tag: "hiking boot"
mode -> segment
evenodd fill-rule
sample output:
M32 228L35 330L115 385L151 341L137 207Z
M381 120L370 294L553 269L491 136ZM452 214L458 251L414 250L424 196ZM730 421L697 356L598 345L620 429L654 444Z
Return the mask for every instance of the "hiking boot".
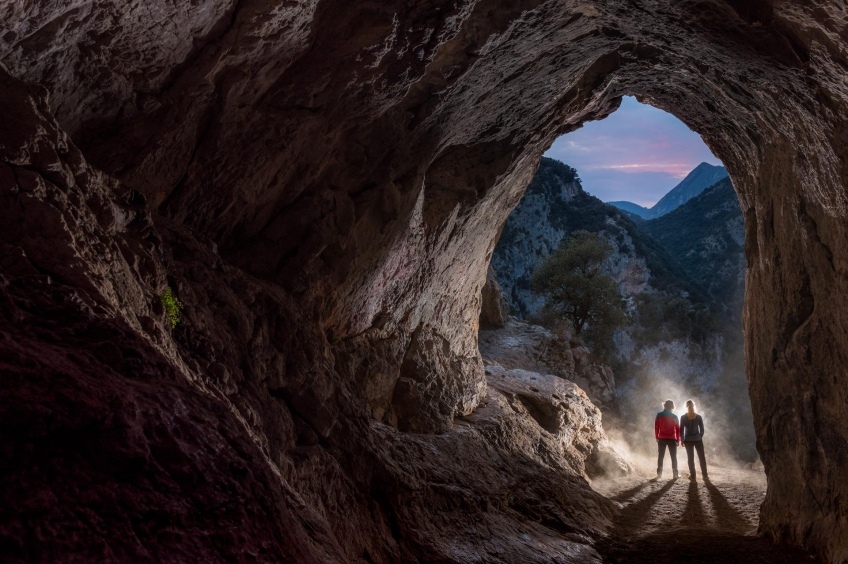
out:
M658 469L660 470L657 470L657 475L656 480L660 480L662 477L663 473L662 469Z
M675 479L675 480L679 478L678 470L674 469L673 472L673 479Z

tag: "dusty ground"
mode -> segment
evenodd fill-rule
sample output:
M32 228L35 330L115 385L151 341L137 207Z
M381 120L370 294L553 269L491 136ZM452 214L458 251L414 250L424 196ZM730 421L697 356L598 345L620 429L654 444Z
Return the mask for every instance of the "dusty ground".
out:
M689 482L688 471L683 470L679 480L670 480L670 470L666 468L666 478L653 482L653 473L643 469L628 477L613 481L593 484L593 488L622 505L622 510L615 522L608 542L598 548L607 563L685 562L689 564L742 562L751 563L784 563L817 562L814 558L802 552L756 536L759 507L765 495L766 477L761 471L720 467L710 468L710 481Z

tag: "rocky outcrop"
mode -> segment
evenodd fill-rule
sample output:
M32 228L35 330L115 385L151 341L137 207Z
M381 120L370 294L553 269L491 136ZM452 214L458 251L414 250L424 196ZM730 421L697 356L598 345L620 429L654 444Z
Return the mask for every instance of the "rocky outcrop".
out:
M494 363L507 369L517 369L546 374L551 374L575 383L586 392L590 400L603 407L612 407L615 402L615 381L611 368L593 360L587 347L578 341L572 341L566 333L556 334L542 327L525 323L515 319L510 319L503 329L491 330L480 330L479 341L480 350L485 362Z
M482 289L481 302L480 321L481 327L502 327L507 323L509 315L509 305L501 287L497 280L491 267L487 271L486 282Z
M80 559L166 559L166 553L204 558L213 545L229 559L356 560L442 559L467 561L472 554L524 561L535 558L521 536L529 527L576 543L594 530L580 516L603 503L569 479L544 500L574 492L573 504L561 510L574 529L546 527L531 500L475 504L511 522L490 535L522 554L476 544L471 549L431 558L403 515L391 484L427 484L420 504L445 508L456 495L432 465L426 477L397 461L421 436L396 430L411 396L422 401L406 424L439 432L488 397L476 341L481 289L496 236L553 138L612 112L626 93L674 113L704 138L732 175L746 222L746 362L759 448L770 483L760 520L760 532L814 548L832 562L848 558L843 502L848 486L841 475L848 439L845 428L848 286L848 224L846 110L844 9L839 3L750 1L598 3L535 0L382 4L321 0L270 5L264 2L106 2L83 3L6 1L0 58L12 75L49 90L56 123L34 126L6 102L0 127L31 139L61 127L81 150L66 153L61 142L42 166L4 147L2 172L4 265L3 438L5 491L29 491L4 506L3 524L15 550L45 551L29 559L78 554ZM130 222L139 233L120 246L122 217L83 194L33 212L24 205L47 201L50 186L90 185L98 172L62 175L61 162L87 162L145 197L155 232ZM156 345L157 294L168 283L185 303L184 352L165 335ZM372 425L396 434L405 445L382 457L366 455ZM234 509L261 528L235 529L227 516ZM416 351L430 344L432 370L425 370ZM124 205L144 216L144 201L129 194ZM108 511L84 511L86 500L100 499ZM394 394L399 379L406 378L410 393ZM550 483L529 472L524 483ZM146 256L160 257L162 267L149 267ZM106 327L88 324L89 309ZM147 445L124 455L123 444ZM90 484L110 490L92 496Z
M547 439L542 442L543 448L555 453L555 458L570 461L572 468L593 478L622 476L633 471L625 455L619 452L606 435L601 424L601 413L577 385L558 376L533 372L520 369L507 369L497 364L489 363L486 368L489 386L504 397L514 411L530 416L546 433L539 434ZM552 435L552 441L548 441L548 434ZM541 456L551 456L544 452Z
M522 316L538 313L544 304L543 300L530 290L530 278L534 270L549 256L554 252L568 232L567 219L562 213L556 213L569 203L582 189L574 169L553 159L544 158L519 204L512 212L505 223L492 256L491 266L497 279L502 285L512 308Z
M511 399L515 407L519 402L529 415L544 429L555 436L565 458L573 460L576 468L591 478L615 477L631 473L633 469L627 455L607 437L602 424L601 413L596 404L611 408L615 406L615 386L612 370L607 366L592 361L588 349L580 342L571 342L567 335L555 335L542 327L529 324L510 318L503 329L480 330L479 339L489 385ZM584 390L591 390L589 397Z
M567 165L553 159L543 158L538 169L523 198L507 219L492 256L492 268L514 310L522 317L537 316L542 312L545 300L531 290L531 278L533 273L562 243L569 233L582 229L600 233L612 249L611 255L603 266L604 273L616 279L623 296L629 297L644 291L650 278L650 272L644 255L638 251L630 234L636 229L630 222L626 223L618 212L583 191L577 172Z

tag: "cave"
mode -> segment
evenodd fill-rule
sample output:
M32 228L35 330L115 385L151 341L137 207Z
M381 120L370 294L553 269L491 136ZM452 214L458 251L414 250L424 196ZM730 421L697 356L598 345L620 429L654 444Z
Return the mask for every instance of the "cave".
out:
M811 550L828 562L848 561L847 483L848 341L848 261L848 13L838 3L749 0L651 1L435 1L415 3L209 1L64 3L7 1L0 39L0 300L0 442L3 491L0 550L6 560L295 561L592 561L616 506L587 487L578 466L540 459L537 438L490 394L477 344L480 297L495 239L554 138L613 111L628 94L673 114L699 134L730 171L746 223L745 363L759 452L769 481L758 533ZM178 324L169 318L173 293L182 305Z

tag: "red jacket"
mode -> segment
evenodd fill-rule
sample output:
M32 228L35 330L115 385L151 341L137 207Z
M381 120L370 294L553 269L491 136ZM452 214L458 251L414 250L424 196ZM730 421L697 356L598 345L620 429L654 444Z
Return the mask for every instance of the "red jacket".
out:
M657 440L664 439L680 441L680 427L678 417L670 411L666 410L657 414L655 421L655 436Z

